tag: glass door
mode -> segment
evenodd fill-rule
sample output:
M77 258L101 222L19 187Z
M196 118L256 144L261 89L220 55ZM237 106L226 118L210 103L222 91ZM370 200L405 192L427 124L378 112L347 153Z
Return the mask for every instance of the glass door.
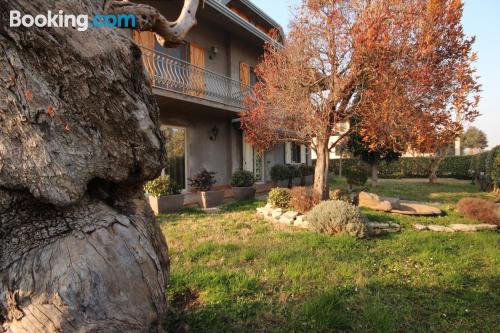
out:
M186 134L187 132L185 128L162 125L161 129L166 139L166 166L163 173L168 176L184 189L186 189L186 150Z

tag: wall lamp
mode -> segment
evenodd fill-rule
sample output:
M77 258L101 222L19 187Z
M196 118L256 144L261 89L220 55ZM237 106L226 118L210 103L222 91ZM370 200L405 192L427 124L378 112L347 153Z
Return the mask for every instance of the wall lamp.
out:
M217 138L219 133L219 128L218 130L217 126L214 126L211 131L211 136L208 138L212 141L216 141Z
M209 51L209 59L212 60L215 58L219 51L217 47L216 46L212 46Z

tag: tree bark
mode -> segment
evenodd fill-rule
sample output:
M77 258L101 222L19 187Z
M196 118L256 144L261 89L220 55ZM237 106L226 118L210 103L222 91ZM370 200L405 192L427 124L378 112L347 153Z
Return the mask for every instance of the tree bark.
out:
M329 139L325 140L318 140L316 150L317 159L316 162L314 180L314 185L313 187L316 192L319 193L322 200L329 200L329 186L328 182L329 178L329 149L328 145L329 143Z
M378 186L379 181L378 180L378 176L379 162L376 158L371 164L371 173L372 171L371 180L372 186L374 187Z
M438 180L438 173L439 167L443 160L445 159L446 155L445 151L439 151L435 154L437 155L433 157L432 156L430 160L429 171L429 183L432 184L436 184Z
M83 32L70 28L10 28L8 14L0 16L0 315L0 331L13 332L161 332L167 311L165 292L169 264L166 243L142 191L143 183L158 176L163 168L164 154L164 140L159 128L159 112L142 63L140 50L123 29L95 28ZM2 0L0 4L0 14L15 10L34 16L61 9L66 13L95 15L103 11L106 1L76 0Z

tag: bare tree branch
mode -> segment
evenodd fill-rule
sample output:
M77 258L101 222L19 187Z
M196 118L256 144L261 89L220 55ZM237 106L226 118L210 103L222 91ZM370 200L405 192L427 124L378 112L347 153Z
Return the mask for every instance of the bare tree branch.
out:
M197 21L195 16L199 5L199 0L185 0L183 8L177 20L173 22L168 21L157 9L149 5L133 3L127 0L114 0L108 4L107 12L113 14L123 14L134 15L138 23L136 30L141 31L151 31L155 33L159 43L164 46L173 46L181 44L192 27L196 25Z

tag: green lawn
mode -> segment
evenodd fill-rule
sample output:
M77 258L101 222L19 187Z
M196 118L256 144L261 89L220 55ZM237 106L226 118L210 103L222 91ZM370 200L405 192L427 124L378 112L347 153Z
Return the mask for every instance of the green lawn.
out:
M187 324L193 332L335 332L339 331L372 332L497 332L500 325L500 236L497 232L445 234L413 231L410 223L474 223L458 216L449 205L464 196L483 196L468 182L448 180L437 186L426 185L425 180L384 180L375 192L409 199L440 203L448 215L437 218L414 218L364 211L371 220L400 222L407 228L404 232L370 240L356 240L345 236L332 237L269 223L255 214L255 208L266 203L261 201L226 205L220 214L207 215L195 210L188 210L181 214L160 216L161 226L169 244L171 263L171 278L168 291L172 312L169 318L169 328L172 332ZM341 180L334 180L332 186L344 186Z

